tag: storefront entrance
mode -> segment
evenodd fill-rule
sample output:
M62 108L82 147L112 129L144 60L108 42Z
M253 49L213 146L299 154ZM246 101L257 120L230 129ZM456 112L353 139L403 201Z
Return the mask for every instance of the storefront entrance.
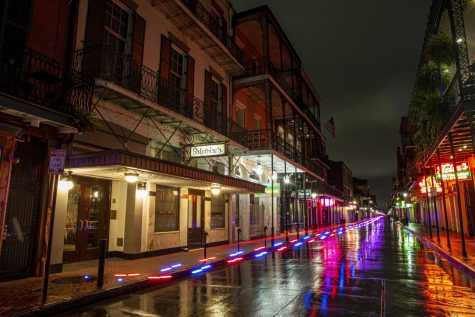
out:
M93 259L98 257L99 253L99 240L108 237L109 212L109 197L111 182L106 180L73 176L74 186L69 192L68 198L64 236L64 240L63 263L69 263Z
M187 223L188 229L188 248L198 248L203 246L204 236L204 211L205 191L194 190L190 189L188 196L188 219Z

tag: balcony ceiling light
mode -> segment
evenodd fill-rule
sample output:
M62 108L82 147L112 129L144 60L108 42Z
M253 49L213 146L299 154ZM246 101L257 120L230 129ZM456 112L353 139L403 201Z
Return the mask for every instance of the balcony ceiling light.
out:
M127 182L132 183L133 183L137 182L139 174L134 172L126 172L125 174L124 172L125 179Z

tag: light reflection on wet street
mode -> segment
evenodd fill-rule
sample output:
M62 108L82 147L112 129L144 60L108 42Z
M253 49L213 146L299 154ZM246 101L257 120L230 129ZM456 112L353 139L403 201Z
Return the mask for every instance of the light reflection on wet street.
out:
M176 281L164 287L146 290L117 298L63 314L65 316L301 316L475 316L475 282L418 242L416 238L398 226L382 220L375 224L332 237L322 241L283 253L276 252L265 257L250 260L199 276Z

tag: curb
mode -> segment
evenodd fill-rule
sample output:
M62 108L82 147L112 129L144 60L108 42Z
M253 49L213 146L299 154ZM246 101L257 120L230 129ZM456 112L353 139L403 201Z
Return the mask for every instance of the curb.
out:
M475 268L473 268L449 253L426 238L408 227L399 223L396 224L400 226L412 234L423 244L429 248L435 251L442 257L449 261L453 266L462 271L475 280Z

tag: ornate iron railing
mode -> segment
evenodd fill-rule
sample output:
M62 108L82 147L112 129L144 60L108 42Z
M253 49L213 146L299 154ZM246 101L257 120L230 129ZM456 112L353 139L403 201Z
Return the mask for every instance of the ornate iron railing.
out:
M166 81L160 78L159 73L148 68L139 63L132 61L130 57L120 53L109 47L104 45L99 45L86 48L76 52L75 61L75 69L81 69L84 74L92 78L98 78L115 83L128 90L135 92L140 96L148 100L159 104L173 111L202 124L226 136L230 136L232 133L245 131L244 129L226 117L223 113L219 113L214 109L205 106L203 101L195 97L191 97L186 90L175 86L171 81Z
M243 59L243 52L234 42L231 37L229 37L227 33L227 29L219 22L219 17L213 14L209 11L202 5L200 1L196 0L180 0L197 18L200 21L214 34L239 62Z
M320 128L320 123L319 119L311 111L309 107L303 100L298 90L292 87L286 79L284 73L273 66L269 59L266 58L258 59L241 62L244 67L245 71L241 78L260 76L265 75L271 75L295 103L318 128Z
M240 132L233 133L232 138L245 146L250 150L274 150L282 154L295 162L304 166L318 175L323 176L323 167L319 165L315 162L308 158L304 157L301 152L291 144L272 132L270 129L262 129L264 130L259 130Z
M16 44L0 41L0 91L4 93L52 110L72 116L75 119L80 116L86 115L91 111L93 90L93 81L85 79L83 75L76 70L67 68L61 63L27 47Z

